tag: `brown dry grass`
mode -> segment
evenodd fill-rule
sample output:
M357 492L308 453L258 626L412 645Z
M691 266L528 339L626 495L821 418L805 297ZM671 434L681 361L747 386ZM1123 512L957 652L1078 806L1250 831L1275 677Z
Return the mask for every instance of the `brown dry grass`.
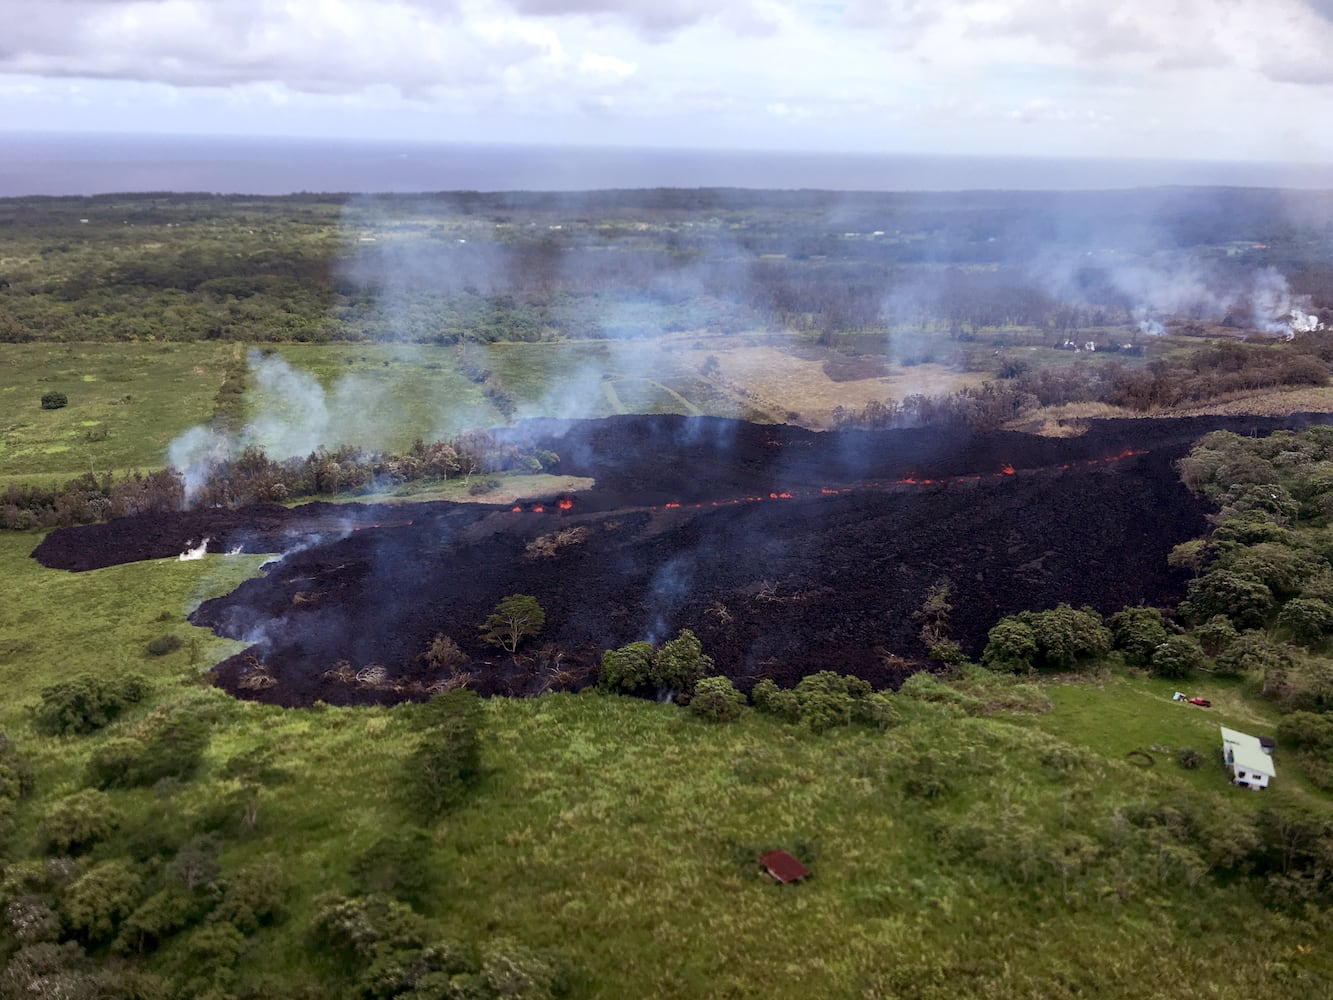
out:
M697 356L696 371L710 355L717 358L721 382L749 390L748 402L770 412L775 419L783 420L788 412L799 413L798 424L815 428L830 427L832 411L839 406L856 411L870 402L891 398L901 399L913 394L942 395L985 381L983 374L963 373L937 364L892 368L888 376L837 382L829 377L822 364L828 355L804 342L762 342L749 338L732 343L711 342L707 347L688 347L680 353Z

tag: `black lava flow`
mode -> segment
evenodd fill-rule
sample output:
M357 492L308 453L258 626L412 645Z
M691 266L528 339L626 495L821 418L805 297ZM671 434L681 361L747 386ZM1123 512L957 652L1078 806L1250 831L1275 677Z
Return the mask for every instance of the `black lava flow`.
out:
M954 637L977 654L991 625L1005 614L1067 602L1111 612L1127 604L1178 600L1185 580L1165 564L1171 547L1205 531L1207 506L1181 485L1173 465L1199 436L1216 428L1257 435L1323 418L1307 415L1295 418L1198 418L1097 421L1081 436L1059 439L1011 433L920 430L828 432L706 418L631 416L592 421L528 422L505 432L515 440L559 453L559 472L595 479L594 488L571 496L536 497L504 506L436 502L396 505L318 504L199 510L142 516L51 532L32 554L45 566L78 571L178 554L207 536L210 554L236 550L282 554L262 575L194 610L191 621L252 645L215 668L215 681L239 696L281 704L392 702L463 682L485 694L526 695L591 683L602 651L633 641L666 639L683 627L694 629L719 668L746 689L763 676L788 684L819 668L855 673L879 685L895 685L924 658L913 616L932 583L952 581ZM478 626L502 596L532 594L546 610L547 628L512 658L480 642ZM422 656L437 633L451 636L470 660L459 667L435 670ZM531 542L564 533L541 548L554 554L533 555Z

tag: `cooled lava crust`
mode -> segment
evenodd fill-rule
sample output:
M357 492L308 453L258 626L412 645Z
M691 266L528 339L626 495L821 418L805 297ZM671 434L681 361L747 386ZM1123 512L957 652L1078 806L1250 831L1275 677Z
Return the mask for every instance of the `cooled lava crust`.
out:
M215 668L216 683L239 696L285 705L386 702L423 697L466 672L468 685L484 694L525 695L591 683L603 650L692 628L719 669L745 689L766 675L788 685L818 668L857 674L880 686L895 685L924 658L913 616L931 585L945 577L953 583L953 633L971 655L979 653L989 627L1006 614L1068 602L1110 613L1130 603L1162 604L1180 598L1185 580L1165 564L1171 547L1205 531L1207 506L1182 486L1172 465L1201 434L1221 428L1254 435L1323 417L1097 421L1079 438L916 430L825 433L707 418L635 416L592 421L526 423L506 433L560 454L559 472L596 479L591 491L503 506L447 503L273 506L134 517L50 533L32 554L45 566L78 570L175 555L207 535L210 550L286 553L261 576L197 608L190 620L253 645ZM547 628L512 657L480 642L477 628L502 596L533 594L546 611ZM431 669L421 656L438 632L453 637L471 661L451 671ZM548 556L526 551L535 538L583 528Z

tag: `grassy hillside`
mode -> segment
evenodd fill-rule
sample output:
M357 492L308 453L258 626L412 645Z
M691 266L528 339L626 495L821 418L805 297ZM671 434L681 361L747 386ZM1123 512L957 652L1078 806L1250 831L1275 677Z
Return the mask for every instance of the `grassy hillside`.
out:
M39 857L40 828L58 801L87 784L87 759L171 710L205 722L211 737L195 775L106 793L125 820L77 861L79 868L125 859L146 893L170 881L171 860L201 834L219 837L214 891L267 862L288 885L280 921L253 929L216 969L216 986L235 996L397 995L356 993L357 973L308 934L326 891L359 892L355 861L420 828L409 869L427 887L414 904L440 936L484 949L512 941L559 969L572 995L1001 997L1321 995L1333 982L1324 910L1274 905L1265 881L1231 865L1258 808L1327 802L1290 770L1263 796L1233 790L1211 758L1218 721L1241 726L1272 719L1224 683L1196 687L1216 700L1212 711L1170 703L1168 684L1116 672L999 697L1014 681L963 681L964 697L929 688L894 698L895 723L885 731L855 726L820 734L761 714L713 725L676 706L594 694L484 704L481 778L459 807L425 826L403 797L405 762L419 739L412 707L286 711L232 700L202 685L200 669L233 647L181 623L192 604L255 572L254 556L147 563L76 575L43 570L25 556L33 535L0 536L3 587L2 728L36 770L36 791L17 805L8 858ZM45 686L81 674L146 676L151 692L103 731L79 736L42 735L31 712ZM207 951L216 923L202 916L131 963L160 975L159 989L195 989L185 967ZM815 872L807 884L779 888L757 873L756 853L775 846L796 851ZM1159 752L1157 767L1142 769L1122 754L1149 744L1202 747L1210 763L1189 773ZM144 646L166 631L186 639L179 650L155 658ZM1032 709L970 716L986 700ZM1247 963L1218 962L1219 953L1249 950Z

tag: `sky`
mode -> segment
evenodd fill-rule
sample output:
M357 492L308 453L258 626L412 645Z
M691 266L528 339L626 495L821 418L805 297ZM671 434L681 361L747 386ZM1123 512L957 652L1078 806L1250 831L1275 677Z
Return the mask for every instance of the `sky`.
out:
M0 128L44 131L306 136L423 141L802 151L1333 162L1333 131L1323 127L1333 104L1333 0L0 0Z

